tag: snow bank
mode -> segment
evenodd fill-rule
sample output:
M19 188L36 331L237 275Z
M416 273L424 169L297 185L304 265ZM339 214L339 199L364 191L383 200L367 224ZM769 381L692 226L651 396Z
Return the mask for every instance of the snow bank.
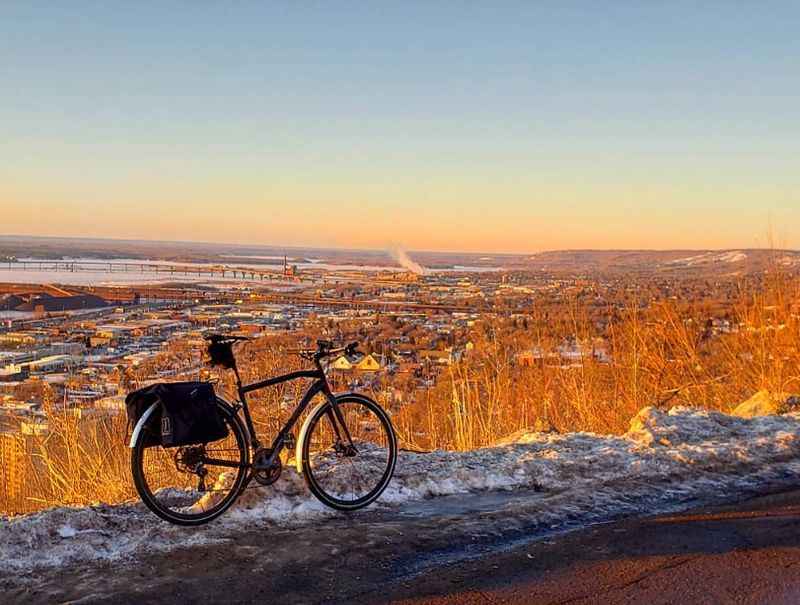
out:
M748 400L738 405L731 413L732 415L747 418L763 416L783 414L796 411L800 411L800 396L787 393L775 393L762 389L756 393Z
M667 261L666 264L673 265L695 266L716 263L724 263L735 264L747 260L748 255L741 251L727 251L718 253L708 252L693 256Z
M800 474L800 413L745 419L714 412L675 408L666 413L647 407L632 420L630 429L624 436L605 436L588 433L553 434L523 433L513 443L466 452L401 453L393 481L379 501L383 507L394 508L407 502L440 496L492 490L536 489L542 494L540 506L532 495L531 504L541 522L553 525L567 519L607 519L616 515L651 512L695 504L710 496L748 494L760 488L796 484ZM89 560L114 560L148 550L168 550L195 544L228 542L235 531L258 524L305 524L338 514L322 506L308 491L301 476L290 467L273 487L248 489L233 508L211 525L188 530L161 522L140 504L56 509L18 518L0 519L0 558L7 567L23 570Z

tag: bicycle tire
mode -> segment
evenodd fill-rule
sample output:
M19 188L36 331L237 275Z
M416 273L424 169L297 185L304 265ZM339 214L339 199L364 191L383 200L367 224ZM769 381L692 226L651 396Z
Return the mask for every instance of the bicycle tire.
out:
M397 457L397 439L388 414L374 401L367 396L354 393L337 396L336 400L341 410L347 406L362 406L374 414L384 432L386 455L385 466L374 486L364 494L352 500L347 500L330 493L322 484L314 469L311 449L315 441L315 432L318 436L322 429L321 420L329 417L328 413L332 411L331 404L327 403L316 410L309 422L308 429L303 441L302 460L304 477L311 492L324 504L334 509L344 511L354 511L369 505L377 499L389 484L393 475ZM342 457L338 463L344 465L347 461L347 457ZM354 441L359 441L355 434Z
M151 428L147 426L141 431L131 453L131 469L136 490L145 505L160 518L171 523L184 526L195 526L207 523L223 514L236 500L246 485L249 467L249 448L247 434L236 412L229 404L218 398L217 401L221 415L236 443L239 454L237 474L227 495L207 510L202 510L197 513L184 513L176 511L162 505L151 488L144 469L144 463L146 452L146 434L148 430L158 430L158 426Z

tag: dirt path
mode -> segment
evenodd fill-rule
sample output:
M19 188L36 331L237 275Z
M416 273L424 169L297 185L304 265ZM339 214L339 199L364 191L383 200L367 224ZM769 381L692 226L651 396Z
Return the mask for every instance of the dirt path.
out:
M695 513L618 522L542 539L544 528L534 525L528 507L535 493L515 492L441 498L386 511L338 517L321 523L292 529L279 529L265 525L247 534L232 536L229 543L194 547L112 564L94 564L20 576L0 571L0 592L7 603L208 603L215 602L264 603L272 600L290 603L406 602L411 603L568 603L691 602L800 603L800 491L775 495L725 507L707 508Z

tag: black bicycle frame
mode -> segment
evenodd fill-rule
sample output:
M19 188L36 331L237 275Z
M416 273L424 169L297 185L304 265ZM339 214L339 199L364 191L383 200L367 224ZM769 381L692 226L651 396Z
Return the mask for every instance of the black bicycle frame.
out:
M319 393L323 393L330 404L333 412L328 411L329 417L337 438L342 439L338 425L343 427L345 436L350 446L354 448L351 436L328 383L325 373L320 363L316 362L317 369L297 371L242 386L238 371L234 366L234 372L236 376L239 400L234 409L243 409L247 429L251 439L251 446L254 451L262 447L257 435L250 412L246 396L247 393L294 380L310 378L315 380L307 389L291 416L278 433L270 445L271 455L265 463L259 465L253 464L254 469L268 468L272 465L284 446L286 436L292 429L313 398Z

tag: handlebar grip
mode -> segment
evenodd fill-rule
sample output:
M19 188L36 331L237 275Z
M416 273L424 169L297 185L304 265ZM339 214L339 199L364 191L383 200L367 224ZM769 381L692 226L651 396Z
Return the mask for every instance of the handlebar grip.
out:
M234 335L230 335L215 333L209 333L202 335L204 339L212 343L224 342L226 341L231 342L248 341L253 339L250 337Z

